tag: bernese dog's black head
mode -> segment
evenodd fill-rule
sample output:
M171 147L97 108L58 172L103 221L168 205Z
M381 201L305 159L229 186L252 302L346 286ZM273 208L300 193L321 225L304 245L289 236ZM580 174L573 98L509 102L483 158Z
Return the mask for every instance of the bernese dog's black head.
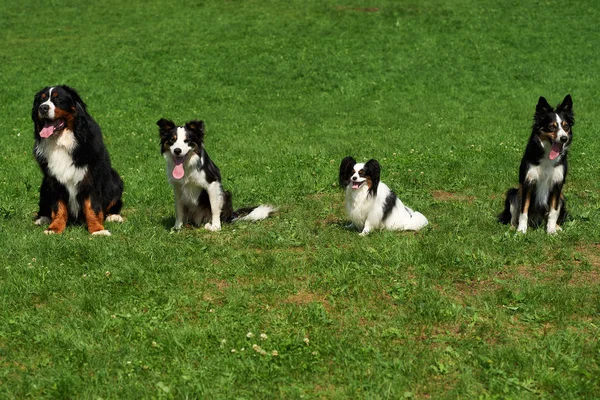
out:
M39 91L34 98L32 110L32 119L34 123L34 127L36 139L42 138L44 139L56 134L61 133L64 129L68 129L74 132L75 120L78 116L88 113L85 104L75 89L65 85L59 86L47 87Z
M204 146L203 142L205 126L203 121L197 120L193 120L186 123L185 126L177 126L173 121L163 118L157 121L159 131L161 152L165 158L172 160L173 164L173 177L180 179L184 174L184 170L183 165L185 161L195 154L201 157Z
M544 97L540 97L535 111L533 122L533 134L537 136L542 142L546 142L551 146L549 154L549 158L553 160L561 154L566 153L572 140L572 127L575 123L572 99L568 94L561 103L555 109L551 106Z
M376 195L378 186L380 181L380 165L377 160L372 159L365 163L357 163L351 156L347 156L342 161L340 165L339 180L340 187L345 189L358 190L364 187L368 188L368 193L371 195Z

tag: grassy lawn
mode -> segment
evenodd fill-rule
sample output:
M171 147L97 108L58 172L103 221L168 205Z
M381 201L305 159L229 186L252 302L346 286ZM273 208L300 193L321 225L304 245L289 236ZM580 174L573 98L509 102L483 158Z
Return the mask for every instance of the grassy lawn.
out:
M415 399L438 398L594 398L600 394L600 170L597 155L600 151L599 3L595 1L388 0L192 1L4 1L0 15L0 120L3 126L0 188L0 398L236 398ZM112 161L125 182L123 225L106 223L114 236L92 238L83 226L71 226L60 236L46 236L32 223L42 174L32 156L33 129L30 117L33 94L46 85L66 84L77 88L103 130ZM521 235L496 221L506 190L517 183L519 165L539 95L557 104L568 92L573 96L576 120L565 194L572 219L553 237L540 228ZM280 207L278 215L263 222L228 225L219 233L190 228L171 235L175 207L159 148L156 121L163 116L181 123L198 117L207 123L206 148L223 173L225 188L233 192L234 208L267 203ZM426 214L431 224L419 233L375 232L365 238L347 228L342 193L337 185L338 165L347 154L361 161L376 157L382 165L382 178L407 205Z

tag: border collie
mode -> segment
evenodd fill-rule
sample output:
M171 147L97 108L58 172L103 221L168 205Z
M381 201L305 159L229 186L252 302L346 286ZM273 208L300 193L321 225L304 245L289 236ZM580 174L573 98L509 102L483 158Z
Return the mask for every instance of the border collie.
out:
M123 182L118 174L111 166L109 155L104 145L100 128L93 118L88 114L86 105L75 90L65 85L43 88L35 96L32 109L35 142L34 154L43 174L36 225L50 224L44 232L48 234L62 233L69 221L85 221L89 232L94 235L111 235L104 227L104 220L122 222L122 218L119 214L122 207Z
M223 190L220 171L210 158L204 147L204 138L205 126L203 121L194 120L188 122L183 126L177 126L173 121L162 118L157 123L159 130L161 152L166 161L167 178L174 191L176 219L173 229L180 230L184 223L191 223L197 226L203 226L210 231L220 231L222 222L228 223L241 220L254 221L265 219L277 210L268 205L264 205L233 210L231 192Z
M360 231L360 235L367 235L372 229L406 230L412 230L416 231L426 226L428 222L424 215L405 206L390 188L380 180L380 166L378 161L372 159L365 163L357 163L352 157L348 156L343 159L340 166L339 179L340 187L345 189L346 210L353 225Z
M540 97L536 109L533 120L532 132L528 142L520 165L519 176L519 187L509 189L506 195L504 211L498 217L499 221L505 224L510 224L517 227L518 232L526 233L528 225L539 226L547 219L546 231L550 234L555 234L567 217L564 197L562 191L567 173L567 154L572 141L572 127L575 123L571 96L567 95L562 102L555 108L551 107L544 97Z

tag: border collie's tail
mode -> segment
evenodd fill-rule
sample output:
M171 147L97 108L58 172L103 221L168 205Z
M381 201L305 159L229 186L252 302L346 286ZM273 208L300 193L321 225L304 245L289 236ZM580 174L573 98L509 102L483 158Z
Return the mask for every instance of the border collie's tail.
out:
M257 221L262 220L267 218L271 215L278 210L274 207L269 205L259 205L261 206L240 208L234 212L234 217L232 222L243 221Z
M516 198L518 194L518 189L514 188L510 188L506 193L505 206L503 212L498 215L498 222L505 224L511 224L512 220L512 216L510 208L511 204L516 203Z

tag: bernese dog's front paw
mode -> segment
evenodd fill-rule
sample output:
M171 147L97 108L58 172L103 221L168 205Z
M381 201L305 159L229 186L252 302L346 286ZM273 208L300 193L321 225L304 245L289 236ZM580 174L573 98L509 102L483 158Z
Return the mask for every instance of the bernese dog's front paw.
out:
M97 236L111 236L111 235L110 231L106 230L98 230L100 231L93 232L92 235Z
M106 221L110 222L114 222L123 223L124 219L118 214L112 214L107 216Z

